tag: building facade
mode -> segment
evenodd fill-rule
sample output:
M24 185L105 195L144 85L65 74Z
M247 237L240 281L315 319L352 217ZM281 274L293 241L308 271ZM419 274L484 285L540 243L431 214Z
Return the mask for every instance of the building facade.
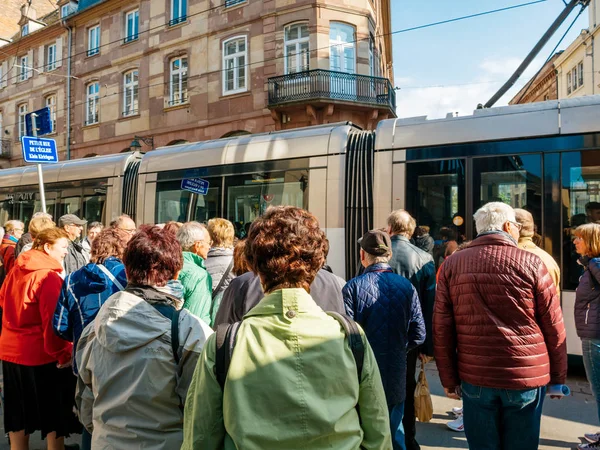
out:
M534 78L529 80L526 84L509 102L510 105L538 102L558 99L558 78L555 63L562 53L562 51L557 53L545 64Z
M390 0L331 0L327 2L312 0L227 0L223 2L206 0L80 0L78 5L68 0L58 0L54 24L47 23L27 37L17 36L1 50L0 65L14 74L16 66L1 59L6 53L19 59L25 53L35 62L28 79L0 88L0 110L12 144L11 165L21 164L21 149L17 139L23 102L29 111L42 107L48 96L55 95L56 135L62 157L76 158L129 151L133 138L143 151L170 144L344 121L350 121L366 129L373 129L379 120L395 116L395 92L389 80L393 78L391 59ZM59 67L49 72L38 72L42 56L50 42L60 42Z

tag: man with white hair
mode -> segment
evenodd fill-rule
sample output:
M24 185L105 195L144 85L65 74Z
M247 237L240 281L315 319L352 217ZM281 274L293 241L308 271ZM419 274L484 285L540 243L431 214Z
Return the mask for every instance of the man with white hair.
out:
M184 288L184 307L203 321L210 326L211 318L210 314L212 299L212 279L205 266L205 261L212 244L208 231L205 226L197 222L187 222L178 231L176 236L183 250L183 267L179 274L178 278Z
M567 371L566 337L559 297L552 279L539 256L518 248L520 224L516 221L514 209L504 203L492 202L483 206L474 215L478 235L469 246L448 258L441 267L438 280L433 321L434 352L441 382L448 397L463 400L464 426L469 448L488 448L490 442L495 443L494 448L505 450L538 450L542 407L547 386L564 384Z
M110 223L110 227L120 229L130 234L131 235L135 234L136 230L137 230L135 222L130 216L126 214L122 214L122 215L118 217Z

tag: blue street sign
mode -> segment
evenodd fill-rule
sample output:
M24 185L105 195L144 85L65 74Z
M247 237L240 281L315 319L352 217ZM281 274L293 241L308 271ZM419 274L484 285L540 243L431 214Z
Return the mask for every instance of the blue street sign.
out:
M25 118L26 126L26 136L33 136L36 134L33 132L32 121L32 115L35 114L36 116L36 120L37 136L42 136L53 132L52 126L51 113L49 106L30 113L26 114Z
M46 163L58 163L58 155L56 141L53 139L38 138L29 136L24 136L21 138L23 155L24 161L28 163L35 163L39 164Z
M185 190L201 195L207 195L209 187L209 182L206 180L198 178L192 179L183 179L181 185L181 190Z

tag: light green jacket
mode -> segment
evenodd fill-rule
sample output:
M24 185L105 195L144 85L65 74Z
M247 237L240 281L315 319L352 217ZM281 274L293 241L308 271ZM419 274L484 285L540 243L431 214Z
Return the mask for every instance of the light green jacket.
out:
M183 251L183 267L179 274L178 279L182 284L184 288L184 303L183 307L198 317L210 326L211 322L210 312L212 300L212 279L205 267L203 258L191 252Z
M268 295L246 315L240 327L223 395L215 375L216 335L209 337L194 374L186 402L184 418L184 450L225 450L338 449L342 450L367 449L392 450L388 408L378 368L371 348L363 334L365 355L362 379L359 385L355 361L344 332L338 321L324 313L304 289L282 289ZM357 413L356 405L360 408L362 430Z

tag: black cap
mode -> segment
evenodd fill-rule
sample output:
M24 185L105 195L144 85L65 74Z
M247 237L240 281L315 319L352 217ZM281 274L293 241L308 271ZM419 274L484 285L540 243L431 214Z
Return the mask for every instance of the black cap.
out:
M372 230L365 233L362 237L359 242L360 247L367 253L374 256L383 256L391 253L391 240L388 233L378 230Z

